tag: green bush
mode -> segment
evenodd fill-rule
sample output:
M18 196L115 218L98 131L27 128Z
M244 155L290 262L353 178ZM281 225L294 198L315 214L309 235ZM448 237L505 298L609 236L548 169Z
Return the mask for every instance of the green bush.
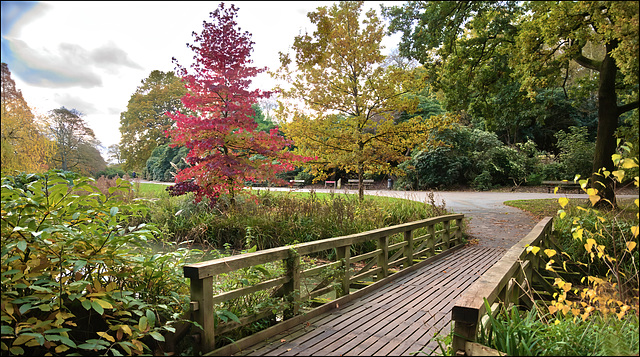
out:
M585 320L567 315L558 314L555 318L551 319L549 315L541 315L535 305L533 309L527 312L520 311L515 306L509 311L501 310L495 318L488 314L491 325L491 330L487 333L482 328L478 342L512 356L617 356L637 354L639 346L638 339L638 332L639 326L637 314L627 314L622 320L613 315L604 316L596 314Z
M562 131L558 131L555 135L557 139L557 146L559 150L558 159L558 163L560 164L562 179L573 180L577 173L583 177L589 177L593 171L593 162L595 154L595 143L589 139L589 135L586 127L577 127L573 126L569 128L569 132Z
M507 185L519 185L526 182L538 168L539 162L538 157L539 153L532 141L512 147L505 146L498 138L496 134L459 125L449 129L444 130L436 136L445 146L423 151L413 151L411 159L400 165L406 175L398 180L396 187L402 189L413 189L422 190L431 188L470 184L475 188L481 190L487 190L496 186Z
M126 204L122 199L130 189L130 183L121 179L104 194L94 185L93 180L70 173L52 171L41 175L26 174L2 177L2 250L2 337L1 352L15 355L76 354L81 355L151 353L149 344L164 340L163 333L174 330L170 325L183 314L189 302L189 290L184 278L179 275L179 268L189 256L188 251L172 248L165 254L155 252L150 246L159 232L154 226L143 223L131 226L134 220L143 220L148 208L139 204Z
M111 179L115 177L119 177L121 178L125 176L126 172L120 168L118 167L108 167L104 170L99 171L94 177L96 178L96 179L102 176L104 176L109 179Z
M167 144L156 147L146 163L146 174L148 179L156 181L170 182L174 182L174 174L179 170L188 166L182 159L187 155L189 150L185 147L172 147ZM178 169L174 168L174 164Z

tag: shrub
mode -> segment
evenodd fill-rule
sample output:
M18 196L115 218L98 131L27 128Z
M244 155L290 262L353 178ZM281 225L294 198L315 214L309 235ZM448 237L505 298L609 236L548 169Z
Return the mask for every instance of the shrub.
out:
M454 126L453 128L444 130L437 136L445 145L424 151L413 151L411 159L399 165L407 174L398 180L396 187L403 189L416 189L420 190L438 187L469 184L480 190L487 190L500 185L519 185L527 181L538 168L539 162L538 157L539 153L532 141L512 147L507 147L499 140L496 134L462 126Z
M555 135L557 139L557 146L559 150L558 162L561 166L562 179L572 180L577 173L582 177L587 177L591 175L593 168L593 161L595 153L595 143L589 140L586 127L579 127L571 126L568 133L564 131L558 131Z
M96 178L96 179L103 176L109 179L112 179L116 177L123 177L127 174L126 173L125 171L118 167L108 167L104 170L99 171L94 177Z
M172 147L167 144L156 147L146 163L146 174L148 179L157 181L172 182L174 181L174 174L179 170L188 166L183 159L187 154L189 150L185 147Z
M150 247L159 231L150 224L129 225L132 220L142 219L148 208L138 204L126 204L118 197L127 195L131 183L120 179L103 194L90 179L73 174L52 171L39 176L28 174L2 177L2 269L2 352L16 355L75 354L84 355L100 353L116 355L150 353L149 343L164 340L163 333L174 330L171 325L186 309L189 299L189 290L184 279L175 273L189 255L186 251L173 248L168 254L155 253Z

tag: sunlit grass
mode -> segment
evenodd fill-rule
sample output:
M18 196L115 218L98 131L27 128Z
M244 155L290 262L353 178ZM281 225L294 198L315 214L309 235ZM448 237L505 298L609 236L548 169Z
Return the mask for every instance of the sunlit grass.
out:
M516 200L504 201L505 205L517 208L529 212L539 219L548 216L553 217L557 215L558 210L562 209L557 198L553 198L549 199L538 199ZM617 198L618 209L614 213L620 217L631 219L635 218L635 214L637 211L637 207L634 202L634 198ZM577 207L588 208L591 206L588 199L578 199L574 198L569 200L568 204L563 209L568 212L576 210Z

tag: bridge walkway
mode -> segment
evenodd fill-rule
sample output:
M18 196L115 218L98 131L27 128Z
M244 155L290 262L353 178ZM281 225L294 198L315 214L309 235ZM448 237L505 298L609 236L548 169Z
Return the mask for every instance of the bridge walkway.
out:
M488 269L502 257L504 250L480 245L469 245L439 259L424 267L392 281L362 298L338 307L330 313L319 316L240 352L236 355L268 355L272 356L307 355L333 356L348 355L385 355L390 356L409 355L415 352L423 351L419 354L442 354L435 336L439 333L446 337L450 332L451 310L459 296Z

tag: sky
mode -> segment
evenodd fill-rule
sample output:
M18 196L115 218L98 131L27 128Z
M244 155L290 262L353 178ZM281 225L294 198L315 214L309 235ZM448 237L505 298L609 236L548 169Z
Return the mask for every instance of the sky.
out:
M62 107L79 110L102 144L101 150L106 161L106 147L120 142L119 121L121 112L126 111L128 101L139 85L153 70L174 71L173 56L182 66L189 67L194 53L187 48L187 43L193 43L192 32L201 32L203 21L210 21L209 13L216 9L220 2L202 1L161 1L157 2L115 1L100 2L88 1L23 2L1 1L1 61L7 63L17 87L36 114L44 115L50 110ZM306 15L320 6L331 6L334 1L227 1L225 5L235 4L239 8L237 22L242 31L250 32L255 43L251 57L256 67L279 68L278 52L288 52L296 35L316 31ZM253 79L253 87L269 91L276 83L266 72ZM383 39L386 55L398 45L400 34ZM364 10L375 9L380 17L380 4L391 5L399 2L366 1Z

